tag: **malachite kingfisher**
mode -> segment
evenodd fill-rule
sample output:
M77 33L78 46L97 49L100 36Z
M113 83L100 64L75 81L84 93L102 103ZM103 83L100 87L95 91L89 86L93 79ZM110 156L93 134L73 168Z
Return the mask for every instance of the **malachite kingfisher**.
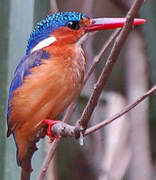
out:
M85 39L88 33L101 30L123 27L125 22L125 18L98 18L92 19L83 13L75 12L58 12L48 16L37 24L30 35L25 56L20 61L14 73L14 76L10 86L8 101L7 118L8 126L7 137L13 134L17 148L17 162L20 167L25 160L31 143L36 137L38 133L48 128L47 122L45 123L45 119L55 120L59 114L65 110L68 106L79 94L83 80L86 63L85 54L81 46ZM133 24L138 25L144 23L146 20L135 18ZM50 122L49 126L51 126Z

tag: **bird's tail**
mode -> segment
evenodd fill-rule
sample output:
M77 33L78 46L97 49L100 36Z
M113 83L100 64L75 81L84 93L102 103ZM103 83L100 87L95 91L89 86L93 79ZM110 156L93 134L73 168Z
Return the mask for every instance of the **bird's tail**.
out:
M37 150L36 143L38 140L35 139L32 132L31 133L30 129L27 129L27 133L22 133L22 128L18 128L18 127L14 129L13 132L10 130L8 130L7 136L8 136L12 133L14 137L17 148L17 150L16 157L18 166L21 166L21 180L30 180L30 176L32 171L31 162L32 157L35 151Z
M21 170L21 180L30 180L30 178L31 172L24 171L26 170L23 168Z
M17 127L12 131L9 129L8 128L7 137L12 133L14 137L17 149L16 157L18 166L20 166L26 170L27 171L32 171L31 164L31 159L35 151L37 150L36 145L37 140L35 140L34 135L30 129L27 129L27 131L23 131L23 128L21 127Z

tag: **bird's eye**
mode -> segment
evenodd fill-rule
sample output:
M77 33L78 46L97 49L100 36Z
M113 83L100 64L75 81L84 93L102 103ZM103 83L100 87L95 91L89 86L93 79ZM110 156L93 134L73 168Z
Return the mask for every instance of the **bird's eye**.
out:
M71 29L76 30L80 29L80 25L79 21L70 21L69 23L68 21L67 27L69 27Z

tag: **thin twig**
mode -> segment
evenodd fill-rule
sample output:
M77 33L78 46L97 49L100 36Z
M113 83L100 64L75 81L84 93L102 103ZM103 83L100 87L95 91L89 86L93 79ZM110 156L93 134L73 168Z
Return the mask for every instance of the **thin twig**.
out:
M84 135L85 136L86 136L92 133L105 126L111 123L115 120L122 116L132 109L141 102L147 97L153 94L156 90L156 86L155 86L152 88L146 93L141 97L136 100L136 101L122 109L121 111L113 116L98 124L92 127L87 129Z
M130 32L131 31L134 18L136 15L143 2L143 0L136 0L132 6L129 12L127 13L125 26L123 28L113 47L109 57L103 70L96 84L93 92L91 96L85 109L84 110L82 115L80 119L77 124L78 129L80 129L84 132L87 127L88 123L93 112L96 106L101 93L110 75L115 64L117 60L117 58L120 52L122 47L128 36L128 35Z
M77 99L76 98L68 108L63 118L63 122L68 122L70 120L73 113L76 107L77 103Z
M121 29L116 29L118 30L115 30L109 38L104 44L102 48L98 54L94 57L93 62L90 67L88 71L85 76L83 86L84 86L87 81L94 70L96 66L99 62L102 56L106 51L110 45L117 36L119 33Z
M86 129L84 136L86 136L102 128L111 123L122 116L128 112L140 103L146 98L151 95L156 91L156 85L147 92L137 99L137 100L123 108L120 112L117 113L113 116L109 118L108 118L104 121L95 125L90 128ZM75 137L74 134L75 128L77 127L73 126L72 126L60 121L57 124L52 127L52 132L55 133L61 137L67 137L65 136ZM46 163L43 169L44 173L45 171L45 170L48 166ZM50 159L48 156L48 163ZM54 150L53 148L52 150Z
M53 157L55 152L60 140L60 138L56 139L55 139L53 143L49 149L48 155L45 157L41 171L38 177L38 180L43 180L46 174L46 172L50 163L50 161L51 161Z

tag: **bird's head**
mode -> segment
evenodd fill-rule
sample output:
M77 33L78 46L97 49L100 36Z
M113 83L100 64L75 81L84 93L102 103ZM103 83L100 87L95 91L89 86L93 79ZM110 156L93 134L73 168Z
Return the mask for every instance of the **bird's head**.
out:
M77 12L59 12L48 16L37 24L31 34L28 43L26 55L30 54L30 53L50 45L53 43L57 43L61 45L66 44L82 43L85 36L87 34L90 32L108 29L123 27L126 19L124 18L98 18L92 19L87 16L87 15ZM143 19L134 19L134 23L132 24L136 25L144 23L146 21Z

